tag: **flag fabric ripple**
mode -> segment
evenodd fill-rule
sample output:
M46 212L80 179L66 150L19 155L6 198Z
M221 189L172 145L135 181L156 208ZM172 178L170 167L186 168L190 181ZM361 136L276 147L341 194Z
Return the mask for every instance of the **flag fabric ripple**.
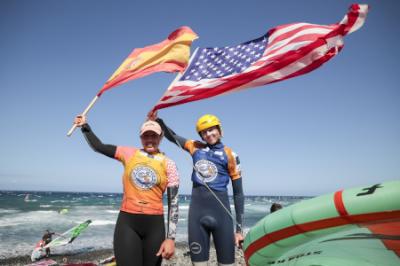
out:
M142 48L136 48L131 53L114 73L104 85L102 89L98 92L97 96L99 96L105 91L128 81L148 75L155 72L181 72L186 68L190 55L190 47L193 41L198 38L197 34L188 27L184 26L169 34L168 38L160 43Z
M349 11L341 22L330 25L320 25L305 23L297 23L278 26L270 30L263 37L234 46L207 48L201 48L193 55L188 67L180 78L170 86L154 108L154 110L242 90L252 87L261 86L305 74L317 68L335 56L343 47L343 37L361 27L365 21L369 6L365 5L352 4Z

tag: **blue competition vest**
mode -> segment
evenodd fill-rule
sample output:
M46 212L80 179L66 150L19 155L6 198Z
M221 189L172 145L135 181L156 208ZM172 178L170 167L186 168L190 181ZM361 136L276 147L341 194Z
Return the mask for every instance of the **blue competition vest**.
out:
M240 174L236 168L236 162L231 150L225 146L220 142L214 145L209 145L199 142L189 140L185 143L185 147L190 153L192 155L194 168L198 171L193 170L191 179L195 184L202 185L206 182L209 187L218 191L227 191L227 186L231 178L233 180L240 177Z

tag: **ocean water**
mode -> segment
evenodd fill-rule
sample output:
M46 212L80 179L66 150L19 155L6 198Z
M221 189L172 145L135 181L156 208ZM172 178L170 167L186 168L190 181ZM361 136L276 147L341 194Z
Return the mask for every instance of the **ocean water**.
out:
M52 249L53 254L65 254L89 250L112 248L113 233L123 194L115 193L91 193L57 192L8 191L0 191L0 259L25 255L30 255L35 245L41 238L46 229L61 233L78 224L89 219L93 221L89 227L72 243L66 246ZM269 213L270 206L274 201L287 206L303 199L305 197L295 197L281 196L277 197L261 196L245 196L245 232L263 217ZM190 195L180 195L179 218L176 241L187 241L187 224ZM164 201L165 218L167 209L165 199ZM63 209L68 209L67 213L59 213ZM230 208L234 211L232 198Z

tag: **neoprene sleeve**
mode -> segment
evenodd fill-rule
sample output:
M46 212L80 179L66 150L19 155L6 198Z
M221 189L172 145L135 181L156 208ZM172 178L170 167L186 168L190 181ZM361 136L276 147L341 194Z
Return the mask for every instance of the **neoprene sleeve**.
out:
M161 118L157 118L156 121L157 122L159 123L163 131L166 138L171 142L182 148L184 148L184 146L187 141L187 139L176 134L173 130L166 126L166 125L162 119ZM178 144L179 142L179 146Z
M242 228L243 224L244 210L244 199L242 182L242 178L238 178L238 179L232 181L233 195L236 217L236 232L243 233Z
M85 138L89 145L93 150L109 157L114 158L115 156L116 151L117 147L114 145L107 144L103 144L100 140L94 133L91 129L89 125L90 124L83 124L81 128L82 133L84 134Z

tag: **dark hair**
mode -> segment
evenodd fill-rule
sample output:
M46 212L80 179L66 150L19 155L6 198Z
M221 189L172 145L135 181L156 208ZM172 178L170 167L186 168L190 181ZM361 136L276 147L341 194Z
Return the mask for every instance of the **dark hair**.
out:
M270 211L272 213L278 210L283 208L281 204L277 203L273 203L271 206Z

